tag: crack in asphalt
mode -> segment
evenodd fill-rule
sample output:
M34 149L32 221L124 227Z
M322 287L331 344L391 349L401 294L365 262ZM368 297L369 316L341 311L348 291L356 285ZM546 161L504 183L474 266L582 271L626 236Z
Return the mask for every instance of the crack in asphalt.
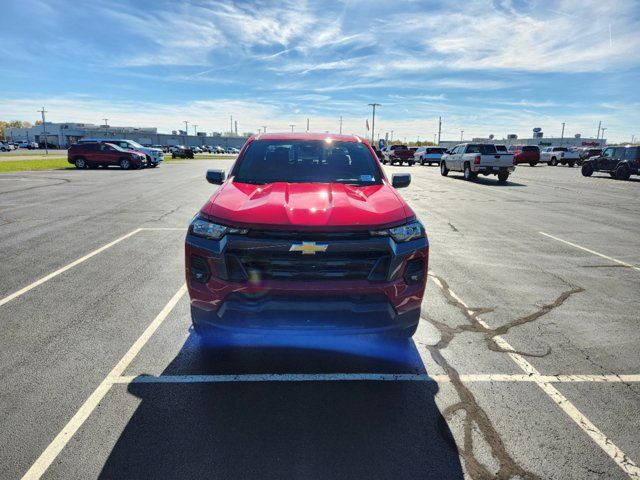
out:
M452 231L456 232L460 232L459 231L449 220L448 225L451 227Z
M498 352L534 356L543 356L549 354L550 348L544 355L523 353L516 350L509 350L499 347L494 338L499 335L504 335L512 328L533 322L557 308L573 295L585 291L582 287L573 286L562 280L571 287L560 294L555 301L540 307L536 312L516 319L496 328L485 328L479 321L479 316L493 311L493 308L467 308L453 294L447 282L432 273L428 274L441 282L443 295L449 304L459 309L470 323L451 327L443 322L427 316L423 318L437 329L440 334L440 340L434 345L424 344L434 360L447 374L459 398L458 402L444 409L442 417L448 421L458 412L464 412L463 427L464 436L463 445L459 450L469 474L473 479L484 479L489 478L506 479L517 477L524 479L535 479L539 477L518 464L508 453L504 443L485 410L481 407L470 389L461 381L459 373L443 355L442 351L447 348L458 333L473 332L482 334L489 349ZM476 458L474 452L473 429L479 432L489 447L492 455L499 463L498 472L492 472Z

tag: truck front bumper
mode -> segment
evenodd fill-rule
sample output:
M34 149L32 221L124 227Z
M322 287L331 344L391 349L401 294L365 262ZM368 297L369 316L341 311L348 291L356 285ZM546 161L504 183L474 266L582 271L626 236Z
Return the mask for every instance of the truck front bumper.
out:
M288 269L296 269L286 259L292 242L252 240L240 236L228 235L219 241L207 240L187 234L185 251L187 284L191 300L192 321L198 327L211 327L244 332L322 334L359 334L411 329L419 322L421 305L426 285L428 262L428 243L426 238L396 245L390 238L374 238L351 242L329 242L329 250L352 249L354 258L366 252L380 253L380 260L375 262L367 278L356 278L352 270L347 280L335 279L337 260L327 259L326 267L322 267L322 254L314 255L315 259L302 258L299 252L292 252L293 261L307 262L303 270L295 270L295 274L304 279L273 279ZM243 256L264 248L265 258L278 258L269 268L281 269L269 275L263 271L262 278L250 269L258 263L252 263ZM314 269L327 278L314 278Z

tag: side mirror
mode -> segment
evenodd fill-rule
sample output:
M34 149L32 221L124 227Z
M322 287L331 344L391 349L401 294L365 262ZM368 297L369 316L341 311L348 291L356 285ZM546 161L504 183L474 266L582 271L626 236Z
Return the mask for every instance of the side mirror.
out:
M214 184L221 185L225 180L225 171L223 170L217 170L209 169L211 170L207 170L206 177L207 181L212 184Z
M409 185L411 181L411 175L407 173L401 173L399 174L393 174L392 177L392 186L395 188L403 188L409 186Z

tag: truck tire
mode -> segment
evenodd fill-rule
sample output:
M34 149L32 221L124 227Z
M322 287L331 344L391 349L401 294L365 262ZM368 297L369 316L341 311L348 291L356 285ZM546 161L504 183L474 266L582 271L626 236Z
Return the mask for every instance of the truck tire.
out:
M556 157L552 157L549 163L550 166L556 166L558 165L558 161L557 161Z
M581 168L581 172L583 176L587 177L591 176L594 172L594 170L590 163L584 163Z
M576 162L570 161L566 164L571 168L574 167L575 163Z
M628 165L626 164L622 164L617 167L615 171L615 175L616 179L621 180L628 180L630 177L631 173Z
M463 171L464 179L468 181L472 181L476 179L478 175L471 171L470 165L468 162L464 164L464 169Z
M408 165L411 166L413 166L415 162L413 161L408 161Z
M449 172L449 170L446 166L446 162L442 161L440 163L440 172L442 176L447 176Z
M425 165L425 161L423 157L421 157L420 160L420 165L423 166Z
M505 183L507 180L509 176L509 172L506 170L500 170L497 175L498 177L498 181L501 183Z
M77 169L83 169L87 167L87 164L84 158L82 157L77 157L74 162L75 165Z
M529 162L529 164L531 167L535 167L536 166L536 162Z

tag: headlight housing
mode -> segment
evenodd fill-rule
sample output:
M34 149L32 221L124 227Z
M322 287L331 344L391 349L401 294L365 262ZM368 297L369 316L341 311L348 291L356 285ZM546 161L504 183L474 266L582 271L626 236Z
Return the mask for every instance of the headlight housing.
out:
M190 225L189 233L195 236L215 240L219 240L227 234L246 234L249 229L245 229L230 227L212 222L200 216L195 216Z
M423 226L418 220L404 225L389 229L379 230L375 230L370 232L372 236L391 236L396 242L401 243L425 237L425 231Z

